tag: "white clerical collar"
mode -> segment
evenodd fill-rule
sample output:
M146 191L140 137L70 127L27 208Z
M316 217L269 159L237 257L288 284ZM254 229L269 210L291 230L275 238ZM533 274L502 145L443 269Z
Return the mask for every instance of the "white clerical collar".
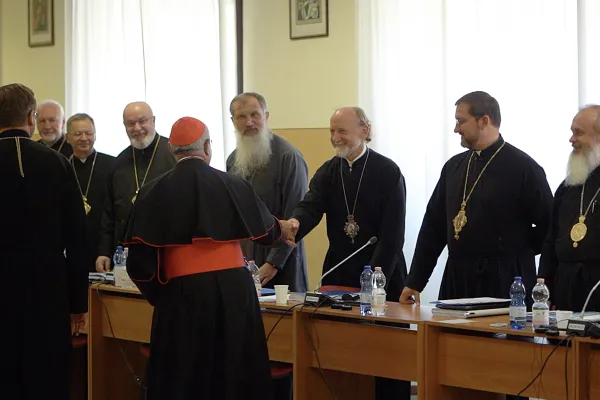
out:
M365 155L367 151L367 146L365 142L362 152L355 158L355 159L351 161L346 158L345 158L348 163L349 167L352 168L353 164L358 160L364 155Z

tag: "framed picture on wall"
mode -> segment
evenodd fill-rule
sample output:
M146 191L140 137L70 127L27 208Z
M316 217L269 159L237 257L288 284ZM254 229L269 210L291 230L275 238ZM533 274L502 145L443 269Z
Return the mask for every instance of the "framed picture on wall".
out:
M29 47L54 46L54 25L53 0L28 0L28 29Z
M294 40L299 39L322 37L328 36L328 0L290 0L290 39Z

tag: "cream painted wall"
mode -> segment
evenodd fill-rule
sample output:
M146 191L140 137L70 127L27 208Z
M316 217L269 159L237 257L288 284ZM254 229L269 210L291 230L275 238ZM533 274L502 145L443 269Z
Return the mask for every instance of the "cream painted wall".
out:
M302 151L308 165L310 178L319 166L333 155L330 149L328 130L330 116L335 108L346 105L357 105L358 70L355 10L354 0L329 0L329 36L324 38L289 40L289 0L246 0L243 12L244 22L244 91L257 91L266 97L270 113L270 126ZM305 238L310 288L315 287L321 274L323 261L328 245L324 220Z
M0 83L5 84L17 82L27 85L34 91L38 100L52 98L64 104L65 98L65 62L64 29L65 22L64 15L64 0L54 0L54 18L55 42L54 46L33 48L28 47L28 0L0 0Z
M289 40L289 0L245 0L243 12L244 22L244 91L258 91L265 96L271 113L271 127L275 129L306 128L322 128L328 126L330 116L335 108L346 105L355 105L358 97L357 88L358 69L355 12L354 0L329 0L329 37L297 40Z
M266 97L271 114L270 125L302 150L309 165L310 176L331 155L327 135L327 129L330 115L336 107L356 104L358 96L357 89L358 66L356 52L355 6L352 0L329 0L329 37L291 41L289 37L289 0L244 0L244 89L261 92ZM53 98L64 104L65 92L64 0L54 0L55 45L51 47L29 48L27 32L27 0L0 0L0 84L19 82L31 87L39 100ZM327 243L323 222L307 239L307 247L311 288L315 285L319 277ZM313 131L307 128L322 128Z

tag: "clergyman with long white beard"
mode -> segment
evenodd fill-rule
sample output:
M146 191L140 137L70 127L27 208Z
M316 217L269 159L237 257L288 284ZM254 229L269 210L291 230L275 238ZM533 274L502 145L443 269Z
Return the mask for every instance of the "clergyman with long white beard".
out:
M226 164L228 172L246 179L273 215L282 220L286 220L290 218L294 209L308 191L308 170L307 165L300 151L283 138L273 133L268 126L269 114L264 97L258 93L248 92L237 95L231 102L230 107L231 117L235 130L237 144L235 149L228 158ZM276 246L268 247L249 240L241 243L244 256L249 260L254 260L259 267L262 286L271 288L275 285L286 283L291 291L304 292L308 287L308 281L304 243L300 241L295 248L283 242Z
M98 244L98 257L96 261L96 270L100 272L110 270L112 256L118 243L124 239L128 220L133 204L141 187L155 178L170 170L177 163L168 146L168 139L158 134L155 129L155 117L152 110L146 102L133 102L126 106L123 113L123 123L131 145L124 149L117 157L115 161L115 167L108 177L107 194L107 200L101 222L101 228Z
M571 127L572 134L570 140L573 149L568 161L566 177L555 193L553 220L544 247L540 263L539 275L544 278L550 289L552 306L560 310L581 311L590 290L600 279L600 105L590 105L582 108L573 119ZM592 296L586 310L593 311L600 311L600 292Z

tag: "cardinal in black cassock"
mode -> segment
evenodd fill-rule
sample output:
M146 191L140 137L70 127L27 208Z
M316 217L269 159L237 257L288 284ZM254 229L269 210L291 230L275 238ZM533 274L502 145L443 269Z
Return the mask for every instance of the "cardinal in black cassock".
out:
M583 109L574 117L571 128L573 133L571 140L573 150L569 159L567 176L556 191L554 206L553 220L541 257L539 275L544 278L550 290L550 301L556 309L580 312L591 290L600 279L600 106L591 106ZM586 311L600 311L600 289L591 296Z
M88 115L82 113L71 116L67 122L67 139L74 153L69 157L69 161L75 170L83 205L86 212L86 260L85 264L89 272L96 272L95 263L98 254L98 246L101 218L107 199L107 188L108 178L115 165L115 157L96 151L94 147L96 136L94 120Z
M96 262L96 270L105 271L110 270L111 260L116 247L124 238L132 206L137 197L137 193L146 183L168 171L175 165L175 160L168 147L168 140L156 133L153 112L147 103L141 102L135 102L126 106L123 114L125 128L131 144L117 156L114 167L108 178L107 194L108 198L101 219L101 227L98 248L98 258Z
M528 155L506 142L499 133L501 118L500 109L496 100L485 92L474 92L464 96L456 102L456 132L461 135L461 144L469 150L452 157L443 167L440 178L429 201L418 238L406 287L400 302L410 301L409 297L422 291L429 279L444 247L448 246L448 258L439 293L439 299L485 297L508 298L511 285L516 276L521 276L527 289L527 304L531 304L531 290L536 282L535 256L539 253L550 222L552 206L552 194L542 168Z
M368 246L323 279L322 285L336 285L360 288L360 277L365 265L380 266L387 279L386 291L388 301L398 301L406 275L406 264L403 252L405 226L406 192L404 178L398 166L391 160L367 147L366 143L370 138L370 124L363 110L357 107L339 108L330 119L331 140L337 155L322 165L316 172L309 184L309 191L293 213L292 223L298 226L296 240L300 240L319 224L325 213L329 246L323 265L323 275L366 243L374 236L378 239L375 245ZM410 383L376 378L376 399L410 399Z
M0 234L0 250L3 280L5 284L0 292L0 303L4 306L0 342L3 346L0 368L0 386L6 398L16 399L69 398L71 334L73 328L79 332L87 311L88 273L84 265L85 216L74 173L66 158L49 148L30 139L35 129L34 115L35 99L32 91L19 83L0 87L0 184L3 189L0 198L0 209L3 213Z
M291 239L291 229L282 230L279 221L273 217L246 181L210 167L211 150L208 130L202 122L190 117L184 117L173 125L169 144L178 161L172 170L143 187L135 204L126 237L129 246L128 273L149 302L155 305L147 377L147 398L160 400L270 398L270 367L264 329L256 292L250 272L244 266L240 240L250 239L266 245L278 243L283 230L286 239Z

